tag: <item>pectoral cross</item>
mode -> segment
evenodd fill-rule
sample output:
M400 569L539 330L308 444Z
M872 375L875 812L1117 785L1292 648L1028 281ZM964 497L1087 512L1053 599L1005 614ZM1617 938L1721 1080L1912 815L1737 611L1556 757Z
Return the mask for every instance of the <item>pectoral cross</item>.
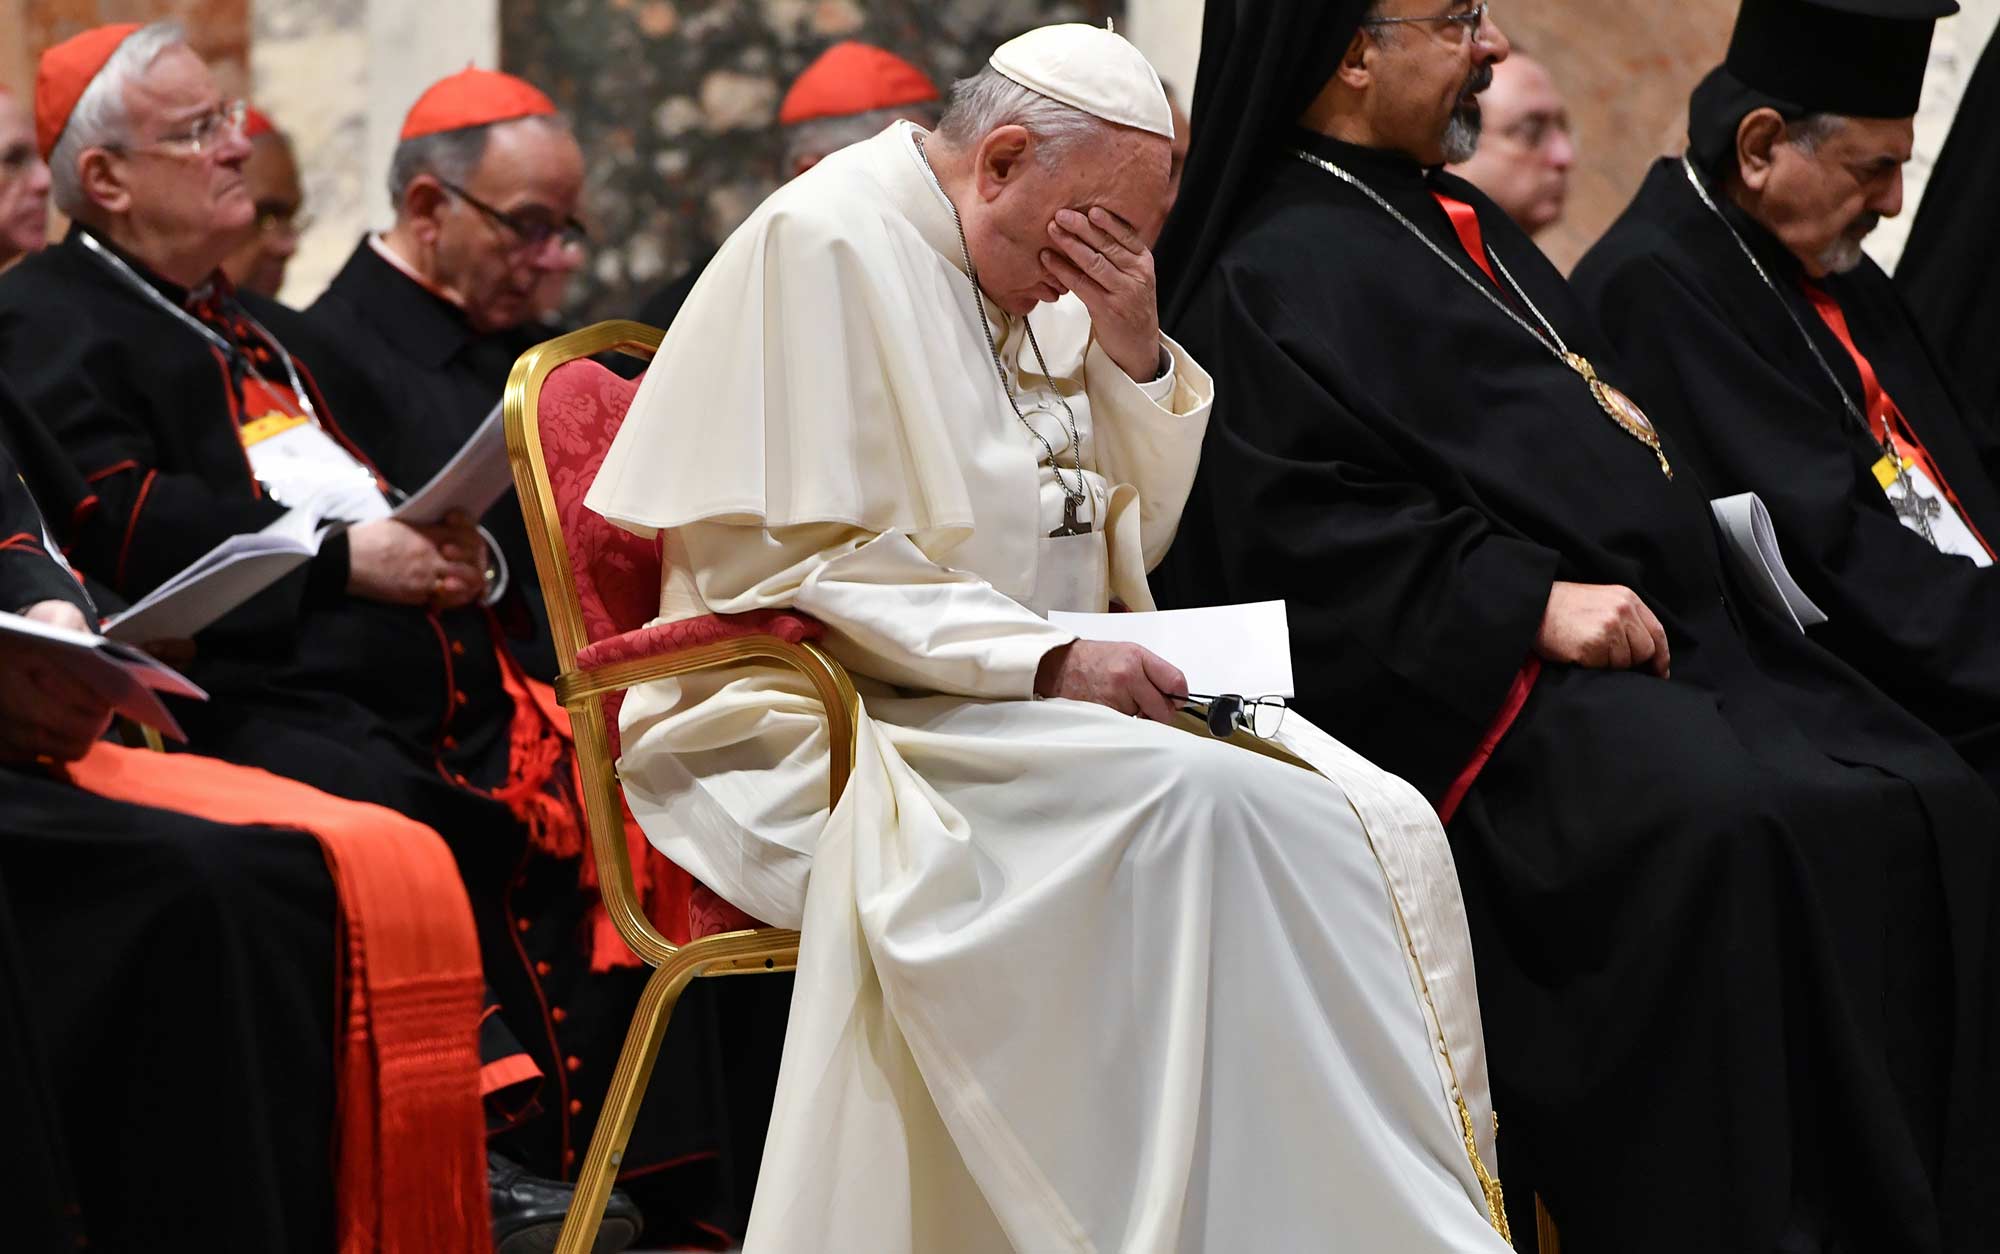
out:
M1079 513L1080 497L1065 495L1063 523L1049 534L1049 538L1063 538L1090 534L1092 528L1087 524L1079 521Z

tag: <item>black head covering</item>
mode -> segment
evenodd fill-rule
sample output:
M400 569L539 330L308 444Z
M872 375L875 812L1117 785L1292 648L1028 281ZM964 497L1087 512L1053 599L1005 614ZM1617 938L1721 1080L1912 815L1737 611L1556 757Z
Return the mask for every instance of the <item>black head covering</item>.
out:
M1696 89L1690 108L1690 149L1699 165L1718 173L1733 156L1736 131L1743 117L1761 107L1772 107L1791 121L1812 113L1871 118L1906 118L1916 114L1936 20L1959 12L1958 0L1743 0L1725 63Z
M1297 121L1334 74L1367 9L1369 0L1207 0L1198 73L1192 103L1192 142L1178 199L1155 254L1163 282L1165 320L1171 324L1226 238L1253 175L1270 157L1273 148L1289 140Z

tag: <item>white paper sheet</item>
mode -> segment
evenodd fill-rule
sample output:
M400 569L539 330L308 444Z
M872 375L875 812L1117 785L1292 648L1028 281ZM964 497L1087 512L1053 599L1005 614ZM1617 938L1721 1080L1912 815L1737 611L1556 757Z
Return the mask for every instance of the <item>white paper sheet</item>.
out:
M125 611L103 624L106 637L135 644L190 638L311 559L328 529L305 510L294 510L261 531L230 536Z
M438 523L454 510L462 510L476 521L513 487L500 403L495 405L474 433L430 481L394 509L391 517L414 524Z
M1710 505L1739 569L1751 591L1773 612L1790 619L1800 630L1829 621L1826 615L1805 593L1788 573L1766 505L1756 493L1744 493L1713 500Z
M186 741L182 729L160 701L158 693L206 700L207 694L186 677L143 652L106 638L49 625L16 614L0 612L0 635L7 649L41 653L96 692L116 713L156 729L177 741Z
M1209 695L1232 694L1246 697L1295 695L1285 602L1266 602L1168 611L1094 614L1056 611L1047 615L1051 623L1085 639L1137 643L1175 665L1186 675L1191 692Z

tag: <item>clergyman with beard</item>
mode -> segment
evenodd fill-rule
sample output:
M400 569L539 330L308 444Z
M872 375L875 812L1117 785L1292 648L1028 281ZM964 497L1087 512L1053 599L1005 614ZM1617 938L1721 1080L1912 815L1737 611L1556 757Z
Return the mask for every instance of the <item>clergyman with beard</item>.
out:
M1755 491L1768 506L1792 573L1830 618L1812 634L1973 757L2000 757L2000 572L1991 568L2000 533L2000 449L1990 441L1991 424L1969 420L1923 342L1898 290L1861 248L1867 233L1898 211L1934 18L1956 10L1953 0L1870 0L1870 15L1793 0L1748 0L1727 63L1713 72L1692 98L1692 147L1686 158L1658 162L1629 210L1579 267L1575 280L1642 390L1712 496Z
M1263 0L1209 0L1191 150L1180 200L1159 246L1166 326L1215 373L1217 396L1173 549L1150 585L1163 605L1287 600L1297 712L1424 791L1445 823L1469 912L1509 1197L1544 1196L1569 1249L1640 1254L1994 1250L1990 945L2000 803L1952 747L1752 594L1719 547L1704 486L1674 431L1655 431L1639 406L1656 406L1550 261L1487 196L1439 167L1471 121L1462 93L1510 48L1483 5L1422 0Z

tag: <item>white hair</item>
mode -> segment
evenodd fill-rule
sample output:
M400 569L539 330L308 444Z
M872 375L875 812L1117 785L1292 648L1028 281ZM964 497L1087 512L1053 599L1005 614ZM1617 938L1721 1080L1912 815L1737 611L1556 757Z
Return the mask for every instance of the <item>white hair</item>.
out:
M1041 94L1010 79L989 65L973 76L953 83L948 107L936 131L956 148L970 149L993 130L1006 125L1022 125L1035 139L1038 156L1051 160L1061 158L1085 140L1106 135L1115 128L1112 123Z
M126 95L129 86L145 75L165 52L188 43L184 27L177 21L165 20L148 24L125 39L115 50L77 102L49 158L52 197L58 209L73 218L90 207L80 181L79 158L88 149L129 143L131 122Z

